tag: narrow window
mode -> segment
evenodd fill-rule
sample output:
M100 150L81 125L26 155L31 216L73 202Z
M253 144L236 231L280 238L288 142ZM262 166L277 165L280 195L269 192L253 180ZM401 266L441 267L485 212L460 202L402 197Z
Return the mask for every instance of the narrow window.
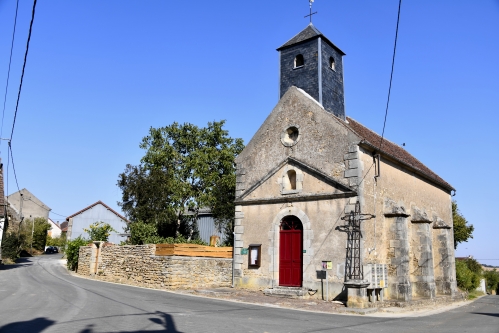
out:
M329 60L329 67L333 70L335 70L335 62L333 57L330 57Z
M300 54L296 56L294 62L294 68L296 68L300 67L304 65L304 60L303 55Z
M296 190L296 171L294 170L289 170L287 173L288 178L289 182L290 190Z

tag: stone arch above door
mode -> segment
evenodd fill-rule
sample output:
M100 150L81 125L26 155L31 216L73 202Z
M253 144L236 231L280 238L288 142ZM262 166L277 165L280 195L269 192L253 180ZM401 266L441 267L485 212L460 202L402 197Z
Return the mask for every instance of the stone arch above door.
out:
M311 247L313 238L313 230L311 230L311 222L307 215L301 210L292 206L279 210L273 221L269 233L270 246L268 255L270 259L269 270L272 274L274 282L274 285L278 285L279 259L279 239L280 223L283 218L290 215L293 215L299 218L303 226L303 249L306 253L303 253L303 271L305 271L306 266L310 263L314 253Z

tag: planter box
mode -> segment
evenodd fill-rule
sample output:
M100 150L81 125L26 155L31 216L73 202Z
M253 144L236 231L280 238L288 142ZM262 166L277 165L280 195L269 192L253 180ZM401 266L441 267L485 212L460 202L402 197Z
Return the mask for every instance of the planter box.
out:
M232 247L214 247L201 245L191 244L156 244L155 256L178 256L201 257L226 258L232 258Z

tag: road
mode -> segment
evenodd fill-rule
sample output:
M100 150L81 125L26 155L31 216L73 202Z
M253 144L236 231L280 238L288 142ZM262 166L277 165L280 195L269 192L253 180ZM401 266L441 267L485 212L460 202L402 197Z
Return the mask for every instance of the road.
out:
M1 267L0 272L0 332L44 333L55 332L75 332L80 333L103 332L245 332L387 332L484 332L499 333L499 296L487 296L467 305L442 313L424 317L393 318L364 316L324 314L238 303L107 283L70 276L60 262L60 255L44 255L24 260L22 264Z

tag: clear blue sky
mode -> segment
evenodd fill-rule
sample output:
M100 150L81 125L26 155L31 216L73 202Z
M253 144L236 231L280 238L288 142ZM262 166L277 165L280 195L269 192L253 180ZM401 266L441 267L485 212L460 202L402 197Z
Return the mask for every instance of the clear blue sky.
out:
M242 1L86 1L38 0L24 83L12 145L19 186L30 190L56 213L67 216L100 199L117 210L121 193L115 182L127 163L137 165L144 152L137 146L150 127L166 126L174 121L206 125L208 121L225 119L231 136L249 140L278 101L278 53L274 50L307 25L308 0ZM385 136L397 144L407 143L405 148L457 189L456 199L463 214L475 227L474 239L458 247L457 256L472 255L480 259L499 259L499 224L495 208L499 201L498 191L499 55L499 0L441 1L403 1L391 102ZM346 113L380 134L382 129L389 79L398 1L315 0L314 25L344 51ZM32 1L21 0L2 138L10 136L31 11ZM15 8L15 0L0 1L0 95L3 102ZM10 164L8 184L9 195L17 190ZM0 146L0 157L7 166L7 146L4 140ZM62 221L63 217L51 213L52 219ZM498 260L481 262L499 265Z

